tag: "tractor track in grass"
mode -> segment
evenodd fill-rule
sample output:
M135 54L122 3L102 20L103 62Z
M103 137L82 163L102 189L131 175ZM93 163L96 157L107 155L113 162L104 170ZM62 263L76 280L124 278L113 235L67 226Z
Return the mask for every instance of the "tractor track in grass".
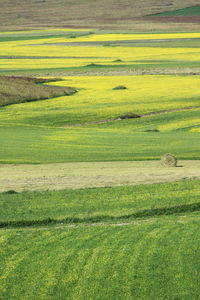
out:
M154 116L159 115L176 112L186 111L195 109L199 109L200 107L200 106L190 106L192 107L188 107L176 109L166 110L154 112L139 115L136 117L134 118L141 118ZM94 121L82 123L73 124L69 125L61 126L65 128L78 127L85 126L98 124L109 123L119 121L121 121L125 119L130 119L130 117L128 118L119 117L117 118L113 118L104 120Z

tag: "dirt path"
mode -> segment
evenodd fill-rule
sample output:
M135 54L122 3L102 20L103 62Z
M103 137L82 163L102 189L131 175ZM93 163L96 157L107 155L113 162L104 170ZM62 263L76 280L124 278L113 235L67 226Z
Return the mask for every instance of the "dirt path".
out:
M200 106L190 106L192 107L187 107L183 108L175 109L161 111L153 112L145 114L143 114L139 116L140 118L154 116L164 114L175 112L187 111L190 110L199 109L200 107ZM91 125L106 123L114 122L118 121L122 121L124 119L119 117L117 118L113 118L105 120L95 121L88 122L84 123L80 123L69 125L63 126L64 128L77 127Z
M160 161L132 161L110 162L94 162L72 163L60 163L35 165L27 164L22 165L0 164L0 192L11 190L21 191L24 190L51 190L72 189L117 186L147 184L176 181L181 180L200 179L200 160L191 161L188 160L184 161L179 161L177 168L166 168L161 166Z

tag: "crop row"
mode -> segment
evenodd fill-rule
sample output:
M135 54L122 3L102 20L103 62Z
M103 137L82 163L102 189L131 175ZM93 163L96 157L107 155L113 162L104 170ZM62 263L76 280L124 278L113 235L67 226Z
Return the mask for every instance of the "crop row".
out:
M161 299L165 298L172 299L179 297L185 299L198 298L199 292L199 245L199 214L179 217L169 216L125 226L109 226L73 228L28 229L8 230L0 230L1 250L0 256L1 266L0 283L1 281L0 296L3 299L84 299L137 299Z

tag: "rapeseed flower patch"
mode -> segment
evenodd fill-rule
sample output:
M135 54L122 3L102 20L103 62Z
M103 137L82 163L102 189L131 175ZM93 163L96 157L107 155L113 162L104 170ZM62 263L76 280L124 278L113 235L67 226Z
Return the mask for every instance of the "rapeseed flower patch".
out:
M118 117L128 112L140 114L144 114L152 112L183 108L200 105L200 93L199 89L200 81L200 76L189 76L185 77L181 76L148 75L142 76L75 76L63 78L63 81L54 82L52 85L63 86L71 86L77 88L79 92L71 96L66 96L37 102L25 103L18 105L14 105L5 108L1 115L1 124L25 124L53 126L61 126L71 124L81 123ZM128 89L115 91L113 88L122 84Z
M26 40L3 42L0 43L0 56L12 56L16 57L19 56L27 57L25 56L36 56L62 58L91 59L91 61L95 63L96 59L100 59L100 62L104 63L112 63L113 60L120 59L125 63L138 62L165 61L200 61L200 54L198 48L175 48L141 47L124 47L120 46L118 47L78 46L72 46L73 43L69 46L62 44L70 39L59 38L53 38ZM3 67L4 62L0 61ZM15 63L13 59L11 63ZM34 58L32 63L35 63ZM74 61L74 62L76 66L76 61Z
M145 40L168 39L186 39L191 38L189 39L196 38L200 38L200 33L198 32L194 32L196 33L174 33L154 34L95 34L81 37L77 37L76 40L80 42L86 42L93 41L91 42L108 41L121 41L140 40Z
M174 130L185 129L195 126L200 126L200 118L197 118L193 119L189 119L176 122L177 121L171 122L168 124L158 126L158 129L161 131L170 131ZM190 131L194 131L193 129Z

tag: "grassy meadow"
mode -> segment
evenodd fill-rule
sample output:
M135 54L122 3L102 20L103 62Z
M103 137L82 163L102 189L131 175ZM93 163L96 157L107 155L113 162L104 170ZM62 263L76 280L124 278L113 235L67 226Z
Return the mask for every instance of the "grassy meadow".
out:
M48 219L52 219L52 223L64 223L83 222L87 223L101 221L131 219L144 216L151 216L168 213L178 212L191 211L198 205L198 210L200 209L199 194L199 187L200 181L181 181L183 182L165 183L154 185L143 185L122 187L98 188L88 189L68 190L41 192L23 192L14 194L10 193L0 193L0 226L5 227L13 224L26 225L42 224L51 223Z
M195 16L200 14L200 6L198 5L194 5L196 6L188 7L181 9L173 11L171 11L160 13L157 15L162 16Z
M1 208L1 228L0 232L1 250L1 271L0 276L1 284L0 295L2 299L10 299L14 298L23 299L97 299L139 299L176 298L198 298L199 286L199 181L190 181L175 183L144 186L95 189L69 190L54 192L25 192L17 194L6 193L0 194Z
M133 223L126 226L109 226L111 225L70 228L54 228L46 227L39 229L13 229L1 230L1 266L3 270L1 277L1 289L0 294L3 299L89 299L160 299L165 298L194 299L199 297L199 214L190 215L161 217Z
M199 218L200 204L199 200L200 120L200 57L199 52L200 34L194 24L187 27L156 31L134 30L123 28L117 31L111 28L95 29L86 26L82 29L64 28L50 28L13 31L14 21L9 25L10 31L0 31L0 192L0 299L72 299L76 300L123 299L198 299L200 294L199 283ZM179 161L177 168L163 168L158 160L166 153L174 153ZM44 0L41 4L41 14L47 14L48 10L43 10L48 1ZM174 1L172 9L181 9L180 1ZM157 8L146 9L146 14L156 14ZM159 12L168 10L166 5L162 3ZM58 8L63 10L64 4L60 0ZM46 24L52 20L49 13ZM141 10L144 0L137 7ZM52 0L47 7L52 9ZM196 0L189 3L197 6ZM72 11L72 16L78 12Z

